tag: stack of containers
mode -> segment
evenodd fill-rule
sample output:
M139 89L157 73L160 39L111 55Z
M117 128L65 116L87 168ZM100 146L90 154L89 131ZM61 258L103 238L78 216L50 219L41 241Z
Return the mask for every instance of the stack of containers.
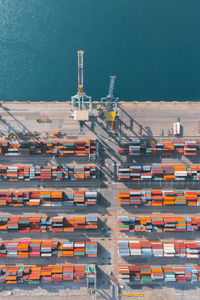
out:
M129 245L128 241L118 241L118 251L119 257L129 257L130 255Z
M52 206L57 207L62 206L62 196L63 198L62 192L58 191L53 191L55 192L51 192L51 202Z
M0 282L10 283L14 284L27 282L31 284L48 283L68 280L67 281L94 283L96 275L96 269L95 265L80 265L54 266L24 266L10 267L0 266ZM67 242L69 241L61 242L49 240L47 241L40 240L38 241L20 241L4 242L0 244L0 256L3 258L12 257L10 258L69 257L78 257L82 256L93 257L97 257L97 242L87 242L83 241ZM21 232L72 232L75 230L86 230L97 229L98 220L97 216L93 216L66 218L62 216L50 217L49 216L12 216L0 217L0 232L16 231ZM77 166L37 166L22 166L0 167L0 181L5 180L14 181L23 180L28 181L37 180L46 181L79 180L96 179L97 171L95 165ZM0 193L0 205L19 206L29 205L30 206L37 206L39 205L57 207L62 206L83 206L96 204L98 192L73 191L68 193L57 191L29 191L24 193L20 192ZM91 141L83 141L59 143L57 142L32 142L12 144L10 143L3 144L4 148L0 146L1 154L12 155L41 154L52 154L61 157L68 155L83 156L96 155L96 140Z
M73 155L76 156L87 156L91 154L96 155L96 140L91 140L87 141L53 142L39 141L41 142L34 141L12 142L5 141L0 143L0 154L4 154L7 156L30 155L47 154L51 155L51 154L60 156L60 157Z
M3 147L3 145L1 146L0 144L1 150L1 154L4 154L8 156L18 156L19 154L19 150L20 144L17 142L11 142L13 143L8 143L7 151L5 152L3 152L4 145ZM5 143L4 144L5 146Z
M96 204L99 197L99 196L98 192L94 191L89 191L91 192L86 191L88 192L85 192L85 205L94 205Z
M58 246L57 256L60 257L64 256L69 257L73 257L74 251L73 252L74 248L74 243L69 241L66 241L64 242Z
M141 149L140 141L138 140L133 141L130 145L129 143L128 150L129 155L139 156L141 152L142 148Z
M135 225L135 218L133 217L131 218L127 216L121 216L119 217L118 218L118 230L121 231L129 231L134 229Z
M195 283L200 281L200 266L196 265L192 266L176 266L146 265L127 265L118 267L119 279L125 281L133 283L141 283L164 282L181 282L185 283L186 282Z
M42 241L40 250L41 252L41 257L51 257L52 255L52 241Z
M122 264L120 267L118 267L119 280L121 280L129 282L130 280L130 267L127 265L123 266ZM139 281L137 282L140 282L140 277L139 275Z
M50 231L55 232L72 232L75 230L86 230L97 229L98 221L97 216L76 217L74 218L66 218L62 216L53 217L51 218L47 216L39 216L35 217L23 216L5 216L0 218L0 232L14 231L25 232L46 232Z
M130 168L128 167L129 168L124 168L120 167L118 170L118 179L119 181L124 180L130 180Z
M84 256L85 254L85 243L82 241L76 241L78 242L74 242L74 256Z
M154 155L171 156L175 154L184 155L186 156L197 155L200 153L200 141L165 141L161 142L151 141L150 142L144 141L137 139L136 139L131 142L126 144L123 144L121 148L118 148L118 153L122 155L136 156L147 155Z
M119 167L118 172L118 181L127 180L135 181L146 180L160 181L165 180L163 181L174 180L184 181L186 180L190 181L195 180L200 180L200 166L198 165L182 166L184 165L163 165L159 166L130 166L125 168Z
M86 242L85 248L85 252L88 257L97 257L97 242Z
M175 232L198 231L200 230L200 217L182 217L178 216L170 217L172 216L158 217L147 216L143 217L130 217L125 216L121 217L118 217L118 230L121 231L127 231L132 232L136 231L151 232L167 232L171 231Z
M196 206L200 206L200 193L195 191L168 191L156 190L144 191L132 190L134 191L120 192L118 194L118 205L121 206L130 206L128 205L137 206L143 205L146 206L164 206L175 205Z
M44 241L38 240L40 241L15 241L11 242L7 241L0 243L0 255L2 258L11 257L21 258L38 257L62 257L84 256L93 257L97 257L97 242L83 242L85 241L77 242L71 242L67 241L63 242L53 241Z
M67 266L69 265L55 266L33 266L35 265L27 266L8 266L0 265L0 283L12 284L27 283L32 284L49 283L59 281L87 282L88 281L93 283L96 275L96 269L95 265L92 264L88 265L75 265Z
M130 255L133 256L141 256L142 252L141 250L141 246L139 242L140 241L130 241L132 242L128 242L128 247L130 251Z
M194 141L187 141L186 143L185 141L184 150L184 155L187 156L192 155L196 155L197 153L197 148L198 150L198 154L199 152L199 142L198 144Z
M26 250L27 256L28 258L28 256L33 257L40 257L41 255L41 245L42 241L31 241L28 245L28 243L26 244L27 248ZM24 242L20 242L19 245L23 243ZM30 254L29 252L30 250Z
M48 181L52 180L56 181L69 180L79 180L96 179L97 172L96 168L93 164L92 166L65 166L61 167L59 166L55 167L47 166L20 166L18 167L14 166L10 167L6 166L0 166L0 181L7 181L5 180L13 181L17 181L21 180L30 181L35 180Z
M75 231L77 228L77 230L82 229L97 229L97 224L98 220L97 216L88 216L84 217L75 217L74 226Z
M6 247L7 252L6 253L6 257L11 258L17 258L18 249L17 248L18 243L16 242L11 242L7 244Z
M199 258L200 256L200 241L190 242L192 241L171 241L167 242L153 241L143 241L136 240L132 241L118 241L118 252L120 257L127 257L131 256L144 257L178 257L195 258Z
M77 206L84 206L85 199L83 198L85 197L84 193L85 195L84 191L75 191L74 194L74 204L75 202Z

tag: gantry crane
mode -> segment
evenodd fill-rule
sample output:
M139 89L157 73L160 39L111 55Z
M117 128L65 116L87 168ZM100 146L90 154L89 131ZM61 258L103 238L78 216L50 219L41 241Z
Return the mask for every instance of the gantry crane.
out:
M89 116L93 115L92 114L92 99L91 97L86 95L83 91L83 59L84 51L80 50L76 53L78 53L78 93L75 95L71 97L71 116L75 118L73 119L79 121L80 127L80 129L79 134L83 134L83 129L85 121L89 120Z
M105 116L107 122L107 126L110 131L110 122L111 124L112 129L114 129L114 123L116 116L118 112L118 104L119 98L114 97L113 94L114 87L116 76L110 76L110 80L108 96L101 98L100 112L100 116L103 115Z
M108 95L105 97L101 98L101 110L113 111L117 112L118 110L118 102L119 98L115 98L113 95L113 93L115 82L116 76L110 76L110 80L109 89Z

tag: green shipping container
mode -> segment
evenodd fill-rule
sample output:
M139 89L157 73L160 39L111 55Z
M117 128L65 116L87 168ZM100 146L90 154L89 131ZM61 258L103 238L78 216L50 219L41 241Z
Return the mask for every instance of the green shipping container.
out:
M142 284L143 283L147 283L152 282L152 280L150 276L142 276L141 279Z
M32 280L27 282L30 284L40 284L40 280Z

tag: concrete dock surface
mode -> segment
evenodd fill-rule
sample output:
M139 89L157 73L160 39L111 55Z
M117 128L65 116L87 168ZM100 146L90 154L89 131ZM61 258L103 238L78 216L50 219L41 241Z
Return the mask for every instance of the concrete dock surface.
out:
M141 189L160 188L199 190L199 183L166 182L168 183L154 182L129 183L117 181L117 169L119 165L125 165L129 163L146 164L187 164L192 163L187 157L173 157L169 159L158 157L153 160L145 158L138 160L127 158L118 154L118 148L121 143L130 141L134 138L144 138L158 140L200 140L200 102L120 102L119 109L119 116L116 126L116 135L107 130L106 122L98 117L97 105L94 109L94 116L84 125L84 135L79 135L79 124L71 116L71 109L70 102L6 102L0 101L0 140L4 140L9 133L16 137L10 140L18 140L19 133L25 134L30 131L30 139L41 141L53 140L57 141L98 139L101 146L99 156L96 160L92 161L88 158L81 158L71 157L61 158L44 155L17 157L0 156L0 165L38 165L91 164L95 163L101 175L97 180L84 182L0 182L0 189L13 190L26 190L51 189L66 190L73 189L96 190L101 194L101 199L94 208L76 208L70 209L50 207L41 207L33 208L25 207L13 208L7 207L1 208L1 215L23 215L42 214L51 216L58 215L97 215L105 231L98 230L94 232L56 233L0 233L0 241L26 238L39 239L80 240L99 241L99 258L91 259L78 258L24 259L0 259L1 264L68 264L78 264L97 263L98 273L96 299L135 299L156 300L160 299L195 300L199 299L200 291L200 285L191 284L183 285L177 283L173 285L132 286L121 283L119 288L110 277L111 270L117 277L117 268L119 264L127 264L126 260L118 258L117 241L139 239L158 240L173 239L198 240L198 233L179 233L169 235L152 233L140 234L128 234L118 232L117 223L118 216L129 215L171 215L175 214L184 215L199 215L200 207L158 208L147 207L127 208L119 207L117 201L118 192L130 189ZM19 286L0 285L0 299L94 299L94 295L89 295L85 286L63 283L57 284L34 286L23 285ZM157 260L145 259L132 259L127 263L138 264L199 264L197 259L186 259L168 258L164 262L164 258ZM179 117L182 128L182 134L179 138L170 135L173 124ZM56 138L52 135L55 130L62 133L62 138ZM45 122L38 122L38 119L45 119L49 120ZM195 163L200 163L198 156Z

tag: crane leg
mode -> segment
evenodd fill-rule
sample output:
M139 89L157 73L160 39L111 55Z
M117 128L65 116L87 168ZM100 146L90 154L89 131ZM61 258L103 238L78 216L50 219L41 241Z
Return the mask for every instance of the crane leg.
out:
M79 135L84 135L84 123L86 122L82 121L79 121Z

